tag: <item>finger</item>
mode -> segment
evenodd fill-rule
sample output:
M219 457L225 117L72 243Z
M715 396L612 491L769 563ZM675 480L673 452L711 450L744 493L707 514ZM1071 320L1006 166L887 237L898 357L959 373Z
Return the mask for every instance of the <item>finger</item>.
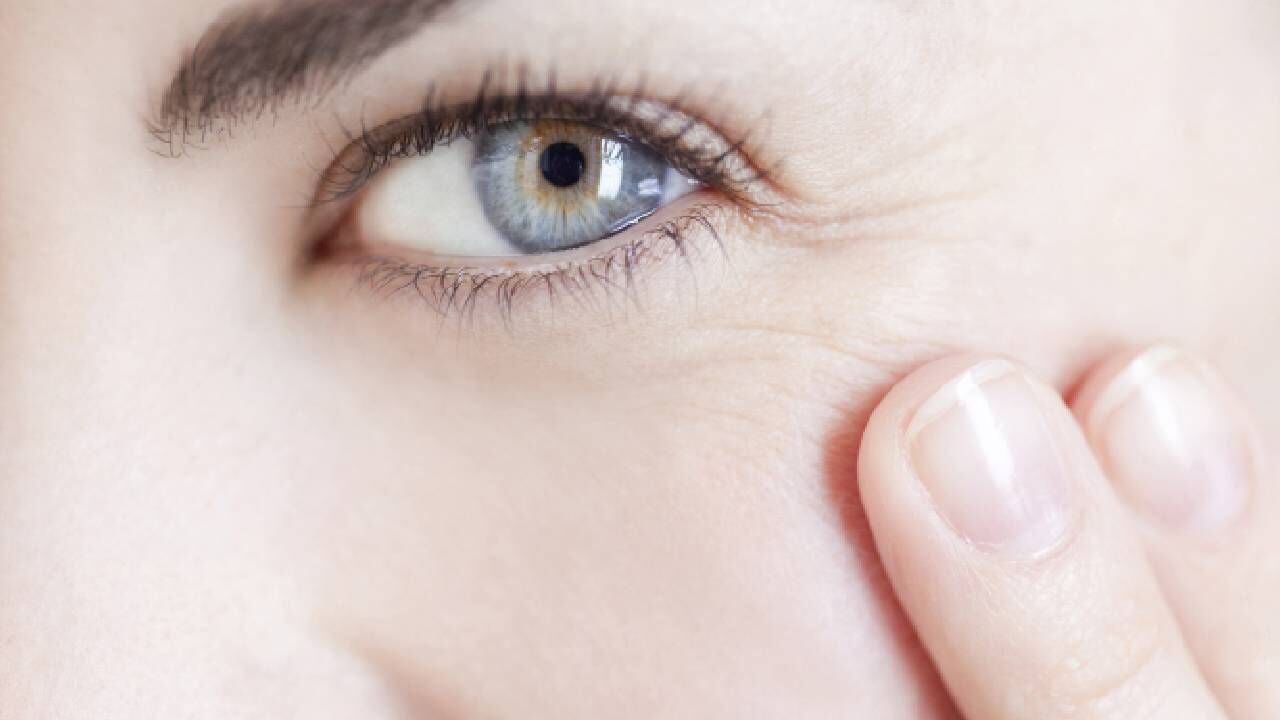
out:
M1057 394L1007 361L969 357L948 359L928 366L896 386L874 413L865 432L859 460L859 484L878 549L900 599L959 706L971 720L1161 717L1176 720L1224 717L1190 657L1173 616L1165 604L1125 512L1114 497L1072 415Z
M1280 499L1273 484L1264 482L1262 457L1249 418L1223 381L1205 364L1173 348L1162 346L1120 356L1103 365L1085 381L1073 406L1113 484L1140 520L1154 570L1200 668L1232 718L1280 718L1280 522Z

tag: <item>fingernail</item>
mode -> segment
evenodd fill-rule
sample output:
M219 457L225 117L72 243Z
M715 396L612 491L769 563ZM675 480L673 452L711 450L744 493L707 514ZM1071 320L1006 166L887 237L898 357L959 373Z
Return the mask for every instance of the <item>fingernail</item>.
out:
M1031 558L1054 548L1063 536L1069 521L1069 488L1061 449L1043 409L1048 393L1009 362L994 360L980 363L947 384L920 407L907 429L908 448L915 471L943 518L961 536L974 545L998 553Z
M1129 502L1164 525L1179 531L1206 532L1220 529L1239 516L1246 505L1255 466L1248 432L1226 395L1223 384L1208 369L1172 347L1159 346L1136 358L1102 390L1087 417L1088 431L1113 483Z

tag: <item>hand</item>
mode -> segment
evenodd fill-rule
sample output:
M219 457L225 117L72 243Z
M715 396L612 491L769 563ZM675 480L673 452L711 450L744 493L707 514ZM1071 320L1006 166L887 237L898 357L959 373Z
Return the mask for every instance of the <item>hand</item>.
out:
M1090 718L1280 718L1280 509L1249 420L1216 375L1203 364L1166 346L1110 360L1090 375L1068 408L1059 394L1010 361L978 356L951 358L928 365L897 385L881 403L865 431L859 462L859 484L878 549L897 594L962 714L970 720Z

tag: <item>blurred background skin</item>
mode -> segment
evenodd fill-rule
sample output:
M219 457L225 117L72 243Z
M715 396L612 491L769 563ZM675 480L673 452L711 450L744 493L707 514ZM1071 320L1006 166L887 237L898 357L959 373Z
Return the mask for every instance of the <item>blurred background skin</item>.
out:
M1268 0L900 2L881 1L489 2L400 46L314 112L286 112L274 123L176 161L152 153L144 122L186 47L230 6L223 2L0 0L0 716L17 718L540 717L949 717L949 708L884 585L857 506L853 465L861 422L887 386L921 362L971 347L1016 356L1066 390L1108 350L1165 338L1215 360L1244 392L1273 447L1280 441L1280 246L1280 6ZM642 307L611 301L524 315L514 328L443 321L418 302L363 293L339 270L302 264L309 229L299 208L338 131L325 126L332 114L375 113L419 92L432 73L474 74L503 53L554 65L566 83L644 74L656 92L713 87L712 122L752 130L789 206L785 219L726 227L726 253L706 252L654 272L639 291Z

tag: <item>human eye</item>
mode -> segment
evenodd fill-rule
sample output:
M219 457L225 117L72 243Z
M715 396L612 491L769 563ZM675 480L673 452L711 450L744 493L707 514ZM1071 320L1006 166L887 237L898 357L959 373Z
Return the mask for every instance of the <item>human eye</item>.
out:
M688 243L708 236L720 243L720 223L731 214L750 212L759 204L765 179L738 142L732 142L711 125L677 106L607 89L576 93L549 89L534 95L520 88L506 97L486 90L460 106L437 101L433 92L422 111L367 131L352 139L323 174L316 204L339 203L345 208L323 246L327 256L356 263L377 289L413 289L438 310L478 312L485 299L497 299L506 313L531 289L544 297L594 281L607 289L632 280L640 267L677 253L688 257Z

